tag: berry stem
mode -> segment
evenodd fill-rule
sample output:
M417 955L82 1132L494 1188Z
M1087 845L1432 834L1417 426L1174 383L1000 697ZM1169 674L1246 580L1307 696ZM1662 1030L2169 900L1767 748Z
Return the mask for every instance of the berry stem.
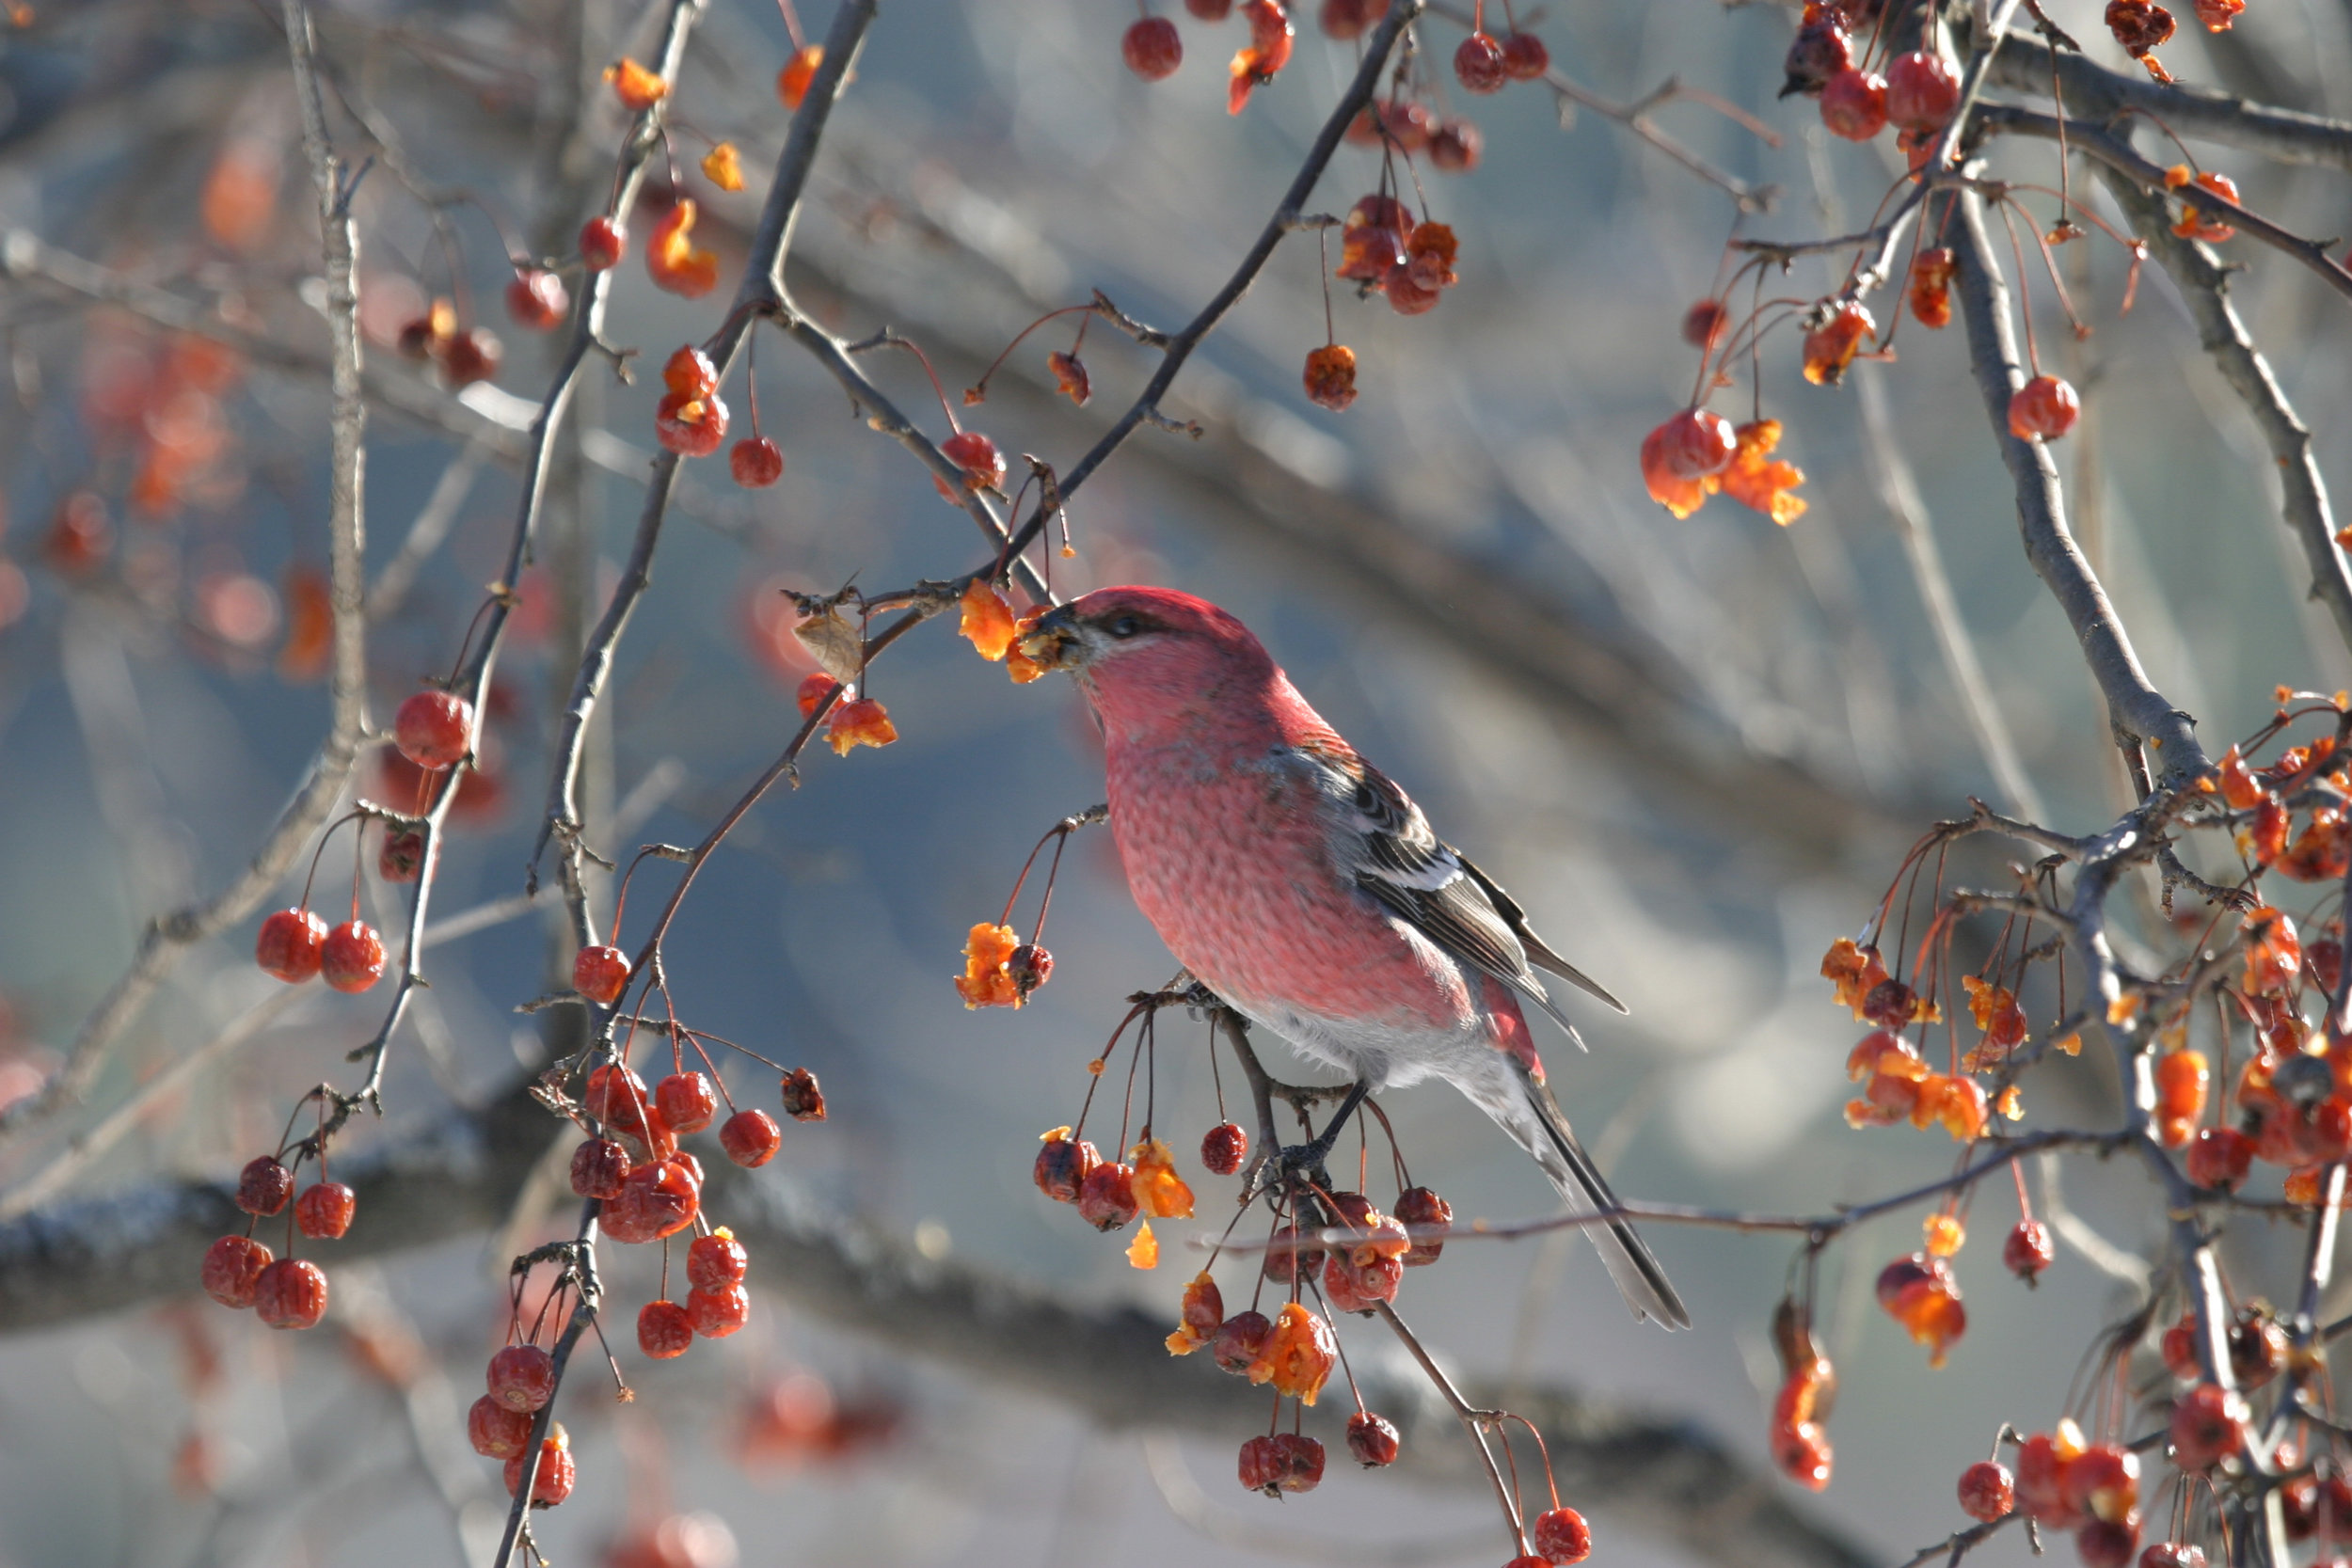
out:
M1097 304L1089 302L1081 305L1060 308L1045 313L1024 327L987 368L966 394L967 404L983 401L977 393L983 393L989 381L1021 341L1039 327L1060 317L1074 313L1083 313L1090 318L1098 309ZM1085 325L1083 322L1079 331L1079 343L1083 341Z

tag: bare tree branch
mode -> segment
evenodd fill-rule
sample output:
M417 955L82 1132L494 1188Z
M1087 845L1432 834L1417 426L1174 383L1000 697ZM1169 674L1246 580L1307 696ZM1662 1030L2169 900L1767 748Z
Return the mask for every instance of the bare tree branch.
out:
M2352 171L2352 123L2252 103L2234 96L2194 86L2159 84L2144 77L2108 71L2078 54L2060 52L2056 55L2056 78L2070 107L2102 118L2122 110L2147 113L2182 135L2201 137L2243 148L2285 163L2332 166ZM1992 73L1996 85L2013 90L2046 93L2053 79L2053 53L2047 46L2021 37L2006 41Z

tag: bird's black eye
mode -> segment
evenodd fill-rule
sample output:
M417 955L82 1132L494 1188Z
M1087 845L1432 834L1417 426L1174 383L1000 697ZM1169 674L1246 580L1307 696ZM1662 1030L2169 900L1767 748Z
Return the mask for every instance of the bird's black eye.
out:
M1106 625L1105 630L1115 639L1125 640L1136 635L1144 628L1141 620L1134 613L1120 614Z

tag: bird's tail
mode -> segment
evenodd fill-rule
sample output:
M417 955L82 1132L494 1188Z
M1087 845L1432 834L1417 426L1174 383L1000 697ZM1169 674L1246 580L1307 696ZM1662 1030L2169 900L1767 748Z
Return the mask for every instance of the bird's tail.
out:
M1619 1202L1578 1141L1549 1087L1507 1055L1508 1070L1500 1105L1481 1096L1481 1106L1534 1157L1562 1196L1570 1213L1589 1214L1615 1210ZM1625 1301L1638 1318L1653 1319L1670 1330L1692 1326L1686 1307L1659 1262L1629 1221L1614 1219L1584 1227Z

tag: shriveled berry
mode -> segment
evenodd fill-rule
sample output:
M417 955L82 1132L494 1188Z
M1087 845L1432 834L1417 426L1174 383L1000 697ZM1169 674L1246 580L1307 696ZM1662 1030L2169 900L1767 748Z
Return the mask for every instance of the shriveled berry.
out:
M1923 133L1936 131L1948 124L1958 108L1961 83L1958 70L1942 55L1916 51L1899 55L1887 67L1885 103L1887 119L1901 129Z
M1033 1167L1033 1179L1040 1191L1057 1202L1076 1203L1089 1177L1102 1163L1098 1152L1090 1141L1071 1138L1067 1127L1046 1135Z
M733 1114L721 1127L720 1141L728 1158L739 1166L754 1168L763 1165L774 1157L781 1146L781 1129L774 1119L762 1110L747 1108Z
M690 1286L701 1288L713 1288L739 1283L744 1278L748 1264L747 1252L729 1231L723 1228L708 1235L698 1237L689 1245L686 1268Z
M963 488L977 491L999 487L1006 474L1005 461L995 442L978 431L962 431L951 436L941 444L941 451L963 474Z
M695 1333L704 1338L724 1338L741 1329L747 1323L750 1309L747 1291L741 1284L731 1283L711 1287L697 1286L690 1291L686 1308Z
M306 909L294 908L275 911L262 922L256 942L256 963L265 973L289 984L303 983L319 974L328 929L323 918Z
M485 1457L505 1460L526 1450L534 1420L530 1413L510 1409L487 1394L478 1399L469 1409L467 1423L469 1440L476 1452Z
M704 457L715 452L723 442L730 416L725 403L714 392L691 397L671 391L657 405L656 433L659 443L667 451L688 457Z
M1502 46L1495 38L1482 31L1469 36L1457 48L1454 60L1454 72L1462 87L1471 93L1484 95L1499 92L1510 80Z
M626 230L610 216L598 216L589 220L583 225L579 237L579 250L587 270L592 273L608 270L618 264L626 253Z
M2039 1275L2055 1261L2054 1241L2047 1226L2039 1220L2020 1219L2004 1241L2002 1259L2005 1267L2030 1286L2037 1284Z
M1722 416L1707 409L1693 408L1685 410L1661 425L1661 454L1668 471L1677 479L1692 480L1720 472L1730 464L1738 449L1733 426Z
M639 1346L644 1354L652 1358L666 1359L682 1355L691 1345L694 1335L692 1321L685 1306L667 1300L647 1303L640 1311L637 1325Z
M1977 1462L1964 1470L1958 1484L1958 1497L1961 1508L1971 1517L1986 1523L2000 1519L2015 1510L2016 1502L2013 1477L2006 1465L1991 1460Z
M388 882L407 882L416 880L421 872L424 851L424 836L421 830L387 830L379 850L378 868L380 876Z
M583 1094L583 1106L591 1117L608 1127L633 1136L644 1136L651 1105L651 1094L641 1076L623 1064L609 1063L598 1066L589 1075Z
M336 927L328 932L321 954L321 972L328 986L342 992L358 993L372 988L382 976L385 967L385 950L378 932L364 922L354 920Z
M502 360L502 347L497 336L485 327L477 326L469 331L455 336L436 346L436 358L445 381L451 388L457 388L493 378Z
M1310 351L1307 356L1302 379L1308 398L1318 405L1336 411L1342 411L1350 406L1357 397L1356 378L1357 357L1350 346L1328 344Z
M1581 1562L1589 1556L1592 1548L1592 1531L1581 1514L1573 1509L1563 1507L1545 1512L1534 1520L1529 1531L1530 1542L1536 1553L1549 1562L1563 1568Z
M241 1171L234 1200L239 1208L251 1214L266 1216L280 1212L294 1194L294 1179L293 1172L274 1157L261 1156L250 1161Z
M1409 1228L1450 1227L1453 1216L1450 1203L1427 1187L1413 1187L1401 1194L1392 1211L1392 1216ZM1416 1239L1401 1259L1406 1267L1425 1266L1438 1261L1445 1242L1440 1238Z
M1869 141L1883 129L1887 121L1887 91L1885 80L1876 73L1849 68L1830 76L1820 94L1820 116L1826 127L1835 135L1852 141Z
M784 456L776 442L765 436L751 436L739 441L730 451L730 472L738 485L749 488L761 488L772 485L781 478L785 466Z
M1239 1482L1245 1489L1271 1496L1279 1495L1280 1478L1286 1465L1271 1435L1260 1435L1246 1440L1239 1450L1237 1470Z
M804 1122L820 1121L826 1119L826 1102L818 1081L814 1073L805 1068L795 1068L784 1072L781 1082L782 1107L792 1119Z
M1250 1365L1257 1360L1272 1332L1272 1322L1256 1310L1246 1310L1226 1319L1211 1339L1209 1347L1212 1358L1222 1370L1237 1375L1247 1375Z
M1237 1124L1228 1121L1212 1128L1204 1137L1201 1148L1201 1164L1213 1174L1229 1177L1239 1169L1248 1150L1248 1141L1247 1132Z
M1133 1186L1133 1169L1123 1163L1108 1162L1098 1164L1084 1179L1076 1201L1080 1216L1099 1230L1109 1231L1123 1227L1135 1218L1139 1209Z
M618 1196L630 1167L629 1155L621 1144L610 1138L585 1138L577 1148L571 1163L570 1177L572 1190L579 1196L604 1199Z
M574 989L583 997L600 1006L610 1006L619 999L630 976L631 967L626 955L612 945L596 944L581 948L576 955L573 974Z
M707 1129L715 1116L719 1101L709 1079L699 1071L674 1073L663 1078L655 1087L656 1114L674 1133L684 1135Z
M1054 958L1049 951L1034 943L1025 943L1015 948L1007 960L1007 973L1018 993L1025 998L1047 982L1054 968Z
M1121 55L1128 68L1141 79L1153 83L1165 79L1179 70L1183 57L1182 40L1174 23L1163 17L1143 17L1129 26L1121 40Z
M1278 1492L1297 1494L1313 1490L1323 1477L1326 1459L1324 1447L1318 1439L1295 1433L1276 1434L1272 1439L1279 1470L1274 1484Z
M1346 1439L1351 1456L1366 1468L1383 1467L1392 1463L1399 1453L1399 1435L1394 1425L1381 1416L1366 1411L1359 1413L1348 1421Z
M208 1248L200 1269L201 1286L209 1296L225 1307L241 1309L254 1306L259 1277L274 1262L272 1251L264 1244L246 1236L230 1235L219 1238Z
M304 1235L316 1239L340 1239L348 1231L356 1212L356 1195L351 1187L342 1182L321 1181L305 1188L295 1201L294 1214L296 1226Z
M556 1373L551 1354L540 1346L527 1344L505 1346L491 1357L485 1374L488 1395L512 1411L536 1412L552 1398L556 1384Z
M558 1506L569 1497L577 1481L576 1463L568 1449L567 1440L559 1424L555 1433L542 1441L536 1472L531 1483L532 1506L545 1508ZM518 1493L524 1482L524 1466L528 1451L508 1458L503 1468L508 1495Z
M308 1260L287 1259L271 1263L262 1270L255 1282L253 1304L258 1316L270 1327L283 1329L308 1329L322 1320L328 1303L328 1287L326 1274Z

